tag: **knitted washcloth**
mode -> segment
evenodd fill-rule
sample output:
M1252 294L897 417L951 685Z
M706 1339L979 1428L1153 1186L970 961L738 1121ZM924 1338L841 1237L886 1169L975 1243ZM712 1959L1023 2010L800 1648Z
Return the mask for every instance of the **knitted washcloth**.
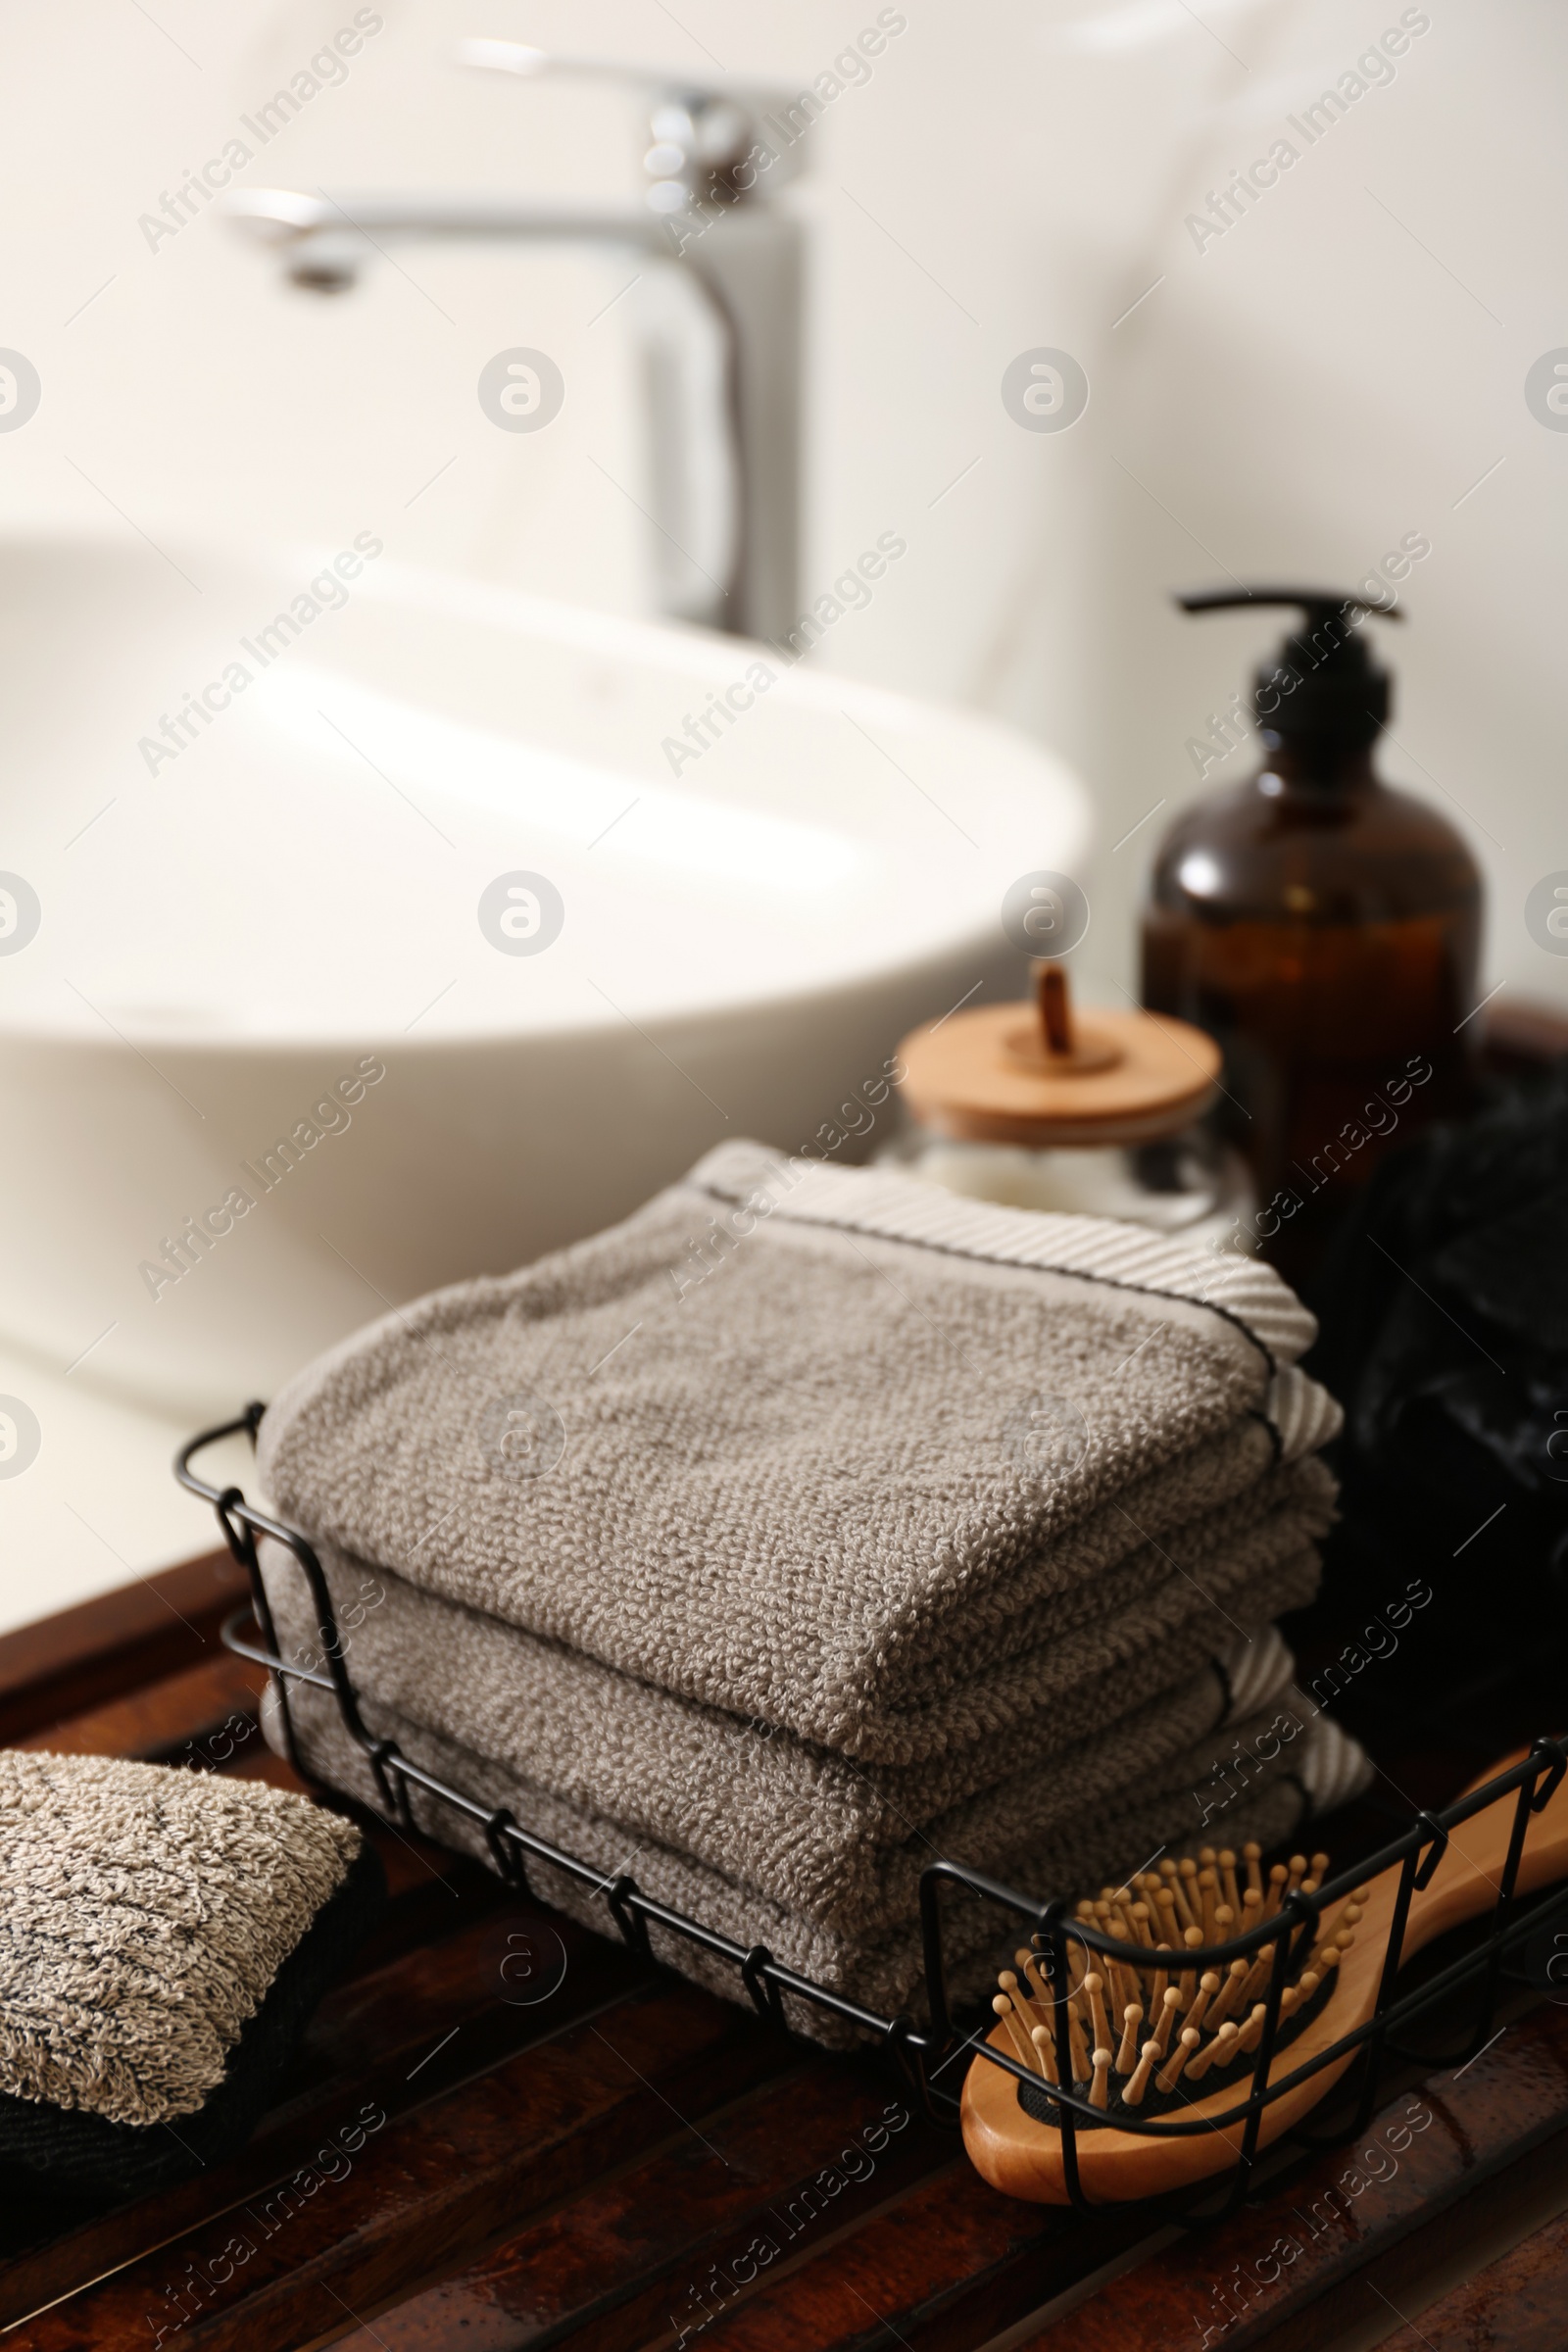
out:
M1313 1335L1312 1319L1271 1270L1247 1260L1214 1265L1128 1226L1003 1209L953 1199L906 1177L783 1160L754 1145L725 1146L622 1225L514 1275L464 1284L388 1317L308 1369L275 1400L262 1428L260 1473L276 1511L344 1553L685 1699L783 1728L848 1755L908 1763L973 1742L997 1722L981 1687L1041 1645L1044 1604L1102 1579L1160 1534L1140 1505L1162 1503L1165 1527L1201 1520L1257 1483L1260 1460L1236 1434ZM1321 1412L1304 1383L1284 1415ZM1032 1670L1021 1677L1023 1714L1039 1703Z
M305 1798L257 1783L110 1758L0 1749L0 2158L81 2193L129 2195L212 2161L247 2135L316 1999L357 1941L381 1896L380 1867L357 1828Z

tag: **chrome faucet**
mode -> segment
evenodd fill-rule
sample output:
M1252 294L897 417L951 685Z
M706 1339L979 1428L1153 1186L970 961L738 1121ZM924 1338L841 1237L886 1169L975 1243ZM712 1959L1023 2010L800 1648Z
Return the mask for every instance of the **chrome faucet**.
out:
M318 292L345 291L388 240L444 238L579 242L631 249L654 263L640 307L649 412L649 467L656 600L661 612L736 634L776 640L797 625L801 455L802 224L777 194L796 172L808 103L781 89L710 83L490 39L460 44L459 63L527 76L561 73L633 85L649 94L648 140L640 201L614 207L555 209L484 196L235 192L226 207L239 227L282 252L293 283Z

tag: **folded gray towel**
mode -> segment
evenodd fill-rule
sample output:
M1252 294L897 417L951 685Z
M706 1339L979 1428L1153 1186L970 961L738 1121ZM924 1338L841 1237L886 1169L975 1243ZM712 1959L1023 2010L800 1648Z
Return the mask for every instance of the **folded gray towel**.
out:
M530 1885L549 1903L600 1933L608 1924L603 1889L624 1872L648 1894L748 1948L760 1941L785 1965L886 2015L921 2008L922 1960L911 1890L921 1866L936 1856L931 1844L916 1838L904 1858L910 1893L896 1923L882 1933L849 1936L782 1908L729 1879L617 1824L530 1788L516 1774L373 1701L364 1711L372 1734L393 1739L410 1758L489 1807L508 1807L539 1834L605 1875L595 1886L544 1865L529 1864ZM1193 1788L1208 1784L1214 1763L1229 1757L1235 1739L1274 1720L1269 1712L1244 1726L1226 1725L1160 1772L1157 1790L1127 1795L1123 1803L1088 1800L1053 1835L978 1856L966 1847L953 1858L999 1873L1045 1895L1081 1892L1145 1866L1155 1853L1195 1844ZM1366 1758L1328 1719L1321 1717L1265 1764L1223 1815L1223 1838L1236 1845L1252 1837L1266 1847L1286 1841L1311 1813L1332 1809L1366 1784ZM297 1686L289 1700L303 1755L319 1777L372 1804L377 1800L369 1767L344 1730L329 1694ZM955 1899L947 1906L947 1947L954 1997L970 1999L989 1987L1014 1931L993 1907ZM655 1957L725 1997L743 1999L733 1965L655 1927L649 1936ZM415 1788L410 1792L415 1823L438 1840L490 1861L481 1829ZM856 2036L812 2004L790 2000L785 2009L795 2029L831 2046L844 2046ZM280 1743L275 1705L268 1704L268 1736ZM1201 1835L1220 1834L1215 1821Z
M1292 1664L1268 1619L1312 1597L1334 1484L1313 1452L1338 1427L1334 1404L1293 1366L1314 1326L1275 1275L1246 1260L1217 1269L1132 1228L957 1201L905 1176L825 1168L732 1145L617 1228L512 1277L468 1283L395 1313L308 1369L273 1402L261 1431L261 1477L273 1507L312 1536L348 1632L348 1660L368 1728L486 1806L501 1806L609 1878L629 1871L652 1896L872 2006L899 2009L914 1995L918 1875L937 1852L1052 1893L1137 1868L1156 1845L1198 1838L1215 1766L1273 1724ZM1283 1741L1225 1818L1225 1837L1275 1840L1359 1777L1360 1753L1321 1721ZM339 1787L371 1795L370 1774L323 1692L292 1697L304 1760ZM318 1638L297 1565L267 1544L262 1568L286 1655ZM567 1875L543 1874L541 1891L598 1926L603 1902ZM416 1819L445 1840L485 1850L456 1814L415 1797ZM733 1978L667 1938L662 1956L733 1994ZM996 1922L957 1924L978 1968Z
M342 1604L369 1590L374 1605L345 1606L347 1661L359 1693L514 1773L531 1788L614 1821L630 1841L651 1838L801 1916L862 1937L912 1896L912 1880L889 1864L915 1832L974 1860L1052 1830L1077 1800L1056 1790L1082 1782L1086 1737L1100 1759L1094 1782L1101 1794L1159 1785L1180 1749L1224 1720L1231 1680L1213 1666L1217 1652L1243 1653L1231 1673L1244 1675L1250 1629L1274 1610L1305 1604L1317 1588L1317 1560L1308 1539L1327 1525L1326 1473L1313 1461L1278 1473L1225 1512L1168 1536L1160 1557L1141 1550L1090 1593L1087 1615L1000 1671L1009 1724L921 1766L865 1765L768 1725L681 1699L419 1590L387 1572L326 1555L327 1582ZM304 1581L289 1555L268 1544L263 1570L284 1655L308 1660L318 1633ZM1292 1672L1285 1646L1266 1630L1256 1637L1274 1667L1246 1681L1250 1708L1269 1705ZM997 1671L972 1686L971 1714L983 1720Z
M1280 1440L1266 1422L1271 1381L1311 1340L1312 1319L1268 1268L1243 1259L1220 1271L1136 1228L964 1202L899 1175L786 1161L753 1145L726 1146L623 1224L514 1275L461 1285L385 1318L300 1375L271 1406L261 1431L262 1481L277 1511L340 1552L663 1690L873 1762L918 1763L997 1729L996 1711L975 1713L982 1671L1039 1655L1045 1605L1079 1601L1106 1642L1086 1674L1115 1663L1105 1579L1123 1561L1143 1592L1165 1531L1241 1503ZM1322 1394L1289 1383L1288 1412L1312 1425ZM1040 1705L1037 1665L1014 1679L1031 1696L1018 1721Z

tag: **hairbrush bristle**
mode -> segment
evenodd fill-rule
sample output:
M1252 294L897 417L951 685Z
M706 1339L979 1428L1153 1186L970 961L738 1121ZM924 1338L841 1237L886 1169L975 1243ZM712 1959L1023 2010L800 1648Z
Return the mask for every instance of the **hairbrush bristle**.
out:
M1141 2104L1159 2054L1155 2042L1152 2039L1145 2043L1136 2069L1122 2091L1123 2103L1132 2108Z
M1170 1985L1165 1991L1154 2025L1153 2040L1159 2057L1164 2058L1179 2013L1179 1994L1176 1987Z
M1240 2051L1250 2054L1259 2043L1267 2014L1266 2003L1259 2001L1254 2006L1250 2016L1238 2036L1237 2046Z
M1243 1987L1250 1972L1250 1964L1244 1957L1231 1963L1209 2020L1211 2029L1215 2032L1239 2004Z
M1015 2018L1011 2001L1004 1992L999 1992L993 1999L992 2006L995 2013L1002 2021L1006 2030L1014 2054L1025 2067L1033 2067L1033 2053L1031 2045L1027 2042Z
M1188 2065L1186 2079L1189 2084L1196 2084L1215 2062L1223 2045L1224 2028L1221 2033L1203 2043Z
M1053 1940L1043 1932L1013 1954L1015 1969L1002 1969L992 2008L1011 2052L1037 2082L1059 2082L1058 2030L1064 2030L1071 2083L1098 2110L1141 2106L1149 2097L1200 2096L1196 2085L1259 2049L1282 1946L1277 1937L1248 1956L1200 1973L1187 1955L1226 1943L1276 1917L1285 1901L1299 1894L1311 1903L1330 1872L1327 1854L1296 1854L1264 1871L1256 1842L1240 1850L1203 1848L1197 1859L1162 1857L1158 1865L1078 1902L1064 1937L1066 1964L1058 2000ZM1360 1887L1308 1936L1294 1936L1279 1998L1279 2028L1292 2028L1320 1997L1332 1996L1334 1974L1352 1944L1368 1889ZM1093 1951L1072 1932L1082 1926L1112 1941L1115 1954Z
M1036 2026L1033 2030L1031 2038L1037 2054L1041 2071L1047 2081L1054 2084L1059 2082L1053 2037L1045 2026Z
M1102 1996L1102 1981L1098 1973L1090 1973L1085 1980L1085 1991L1088 1998L1094 2035L1095 2047L1110 2048L1112 2037Z
M1115 2062L1118 2074L1131 2074L1136 2065L1138 2056L1138 2030L1143 2020L1143 2007L1134 2001L1126 2006L1123 2013L1124 2025L1122 2036Z
M1213 1972L1205 1972L1200 1980L1198 1988L1187 2015L1187 2022L1190 2027L1198 2028L1202 2026L1209 2004L1219 1989L1220 1978Z
M1180 2006L1184 2014L1197 1994L1197 1970L1190 1968L1183 1971L1179 1980ZM1187 1929L1184 1939L1187 1949L1201 1947L1207 1939L1202 1930L1197 1926Z
M1200 2036L1197 2031L1186 2027L1156 2079L1155 2088L1166 2095L1175 2088L1184 2069L1199 2047Z

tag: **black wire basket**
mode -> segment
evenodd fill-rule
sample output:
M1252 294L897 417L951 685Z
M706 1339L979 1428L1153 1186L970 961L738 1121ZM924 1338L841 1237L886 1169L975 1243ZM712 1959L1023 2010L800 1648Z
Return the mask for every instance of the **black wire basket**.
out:
M1220 2118L1117 2114L1115 2128L1158 2142L1243 2127L1229 2185L1218 2204L1197 2213L1190 2192L1176 2201L1186 2222L1221 2220L1245 2199L1257 2162L1264 2110L1324 2070L1354 2064L1338 2140L1360 2134L1374 2114L1383 2070L1390 2059L1429 2070L1466 2062L1488 2044L1506 1960L1568 1906L1568 1885L1526 1902L1515 1892L1529 1828L1568 1773L1568 1743L1542 1737L1516 1761L1444 1810L1417 1812L1402 1834L1315 1890L1288 1893L1274 1916L1221 1943L1183 1950L1182 1969L1219 1970L1271 1953L1262 2025L1249 2074ZM785 1995L824 2010L893 2057L930 2122L954 2129L958 2123L958 2062L968 2053L1006 2073L1038 2100L1043 2080L987 2038L990 2016L956 2013L950 1999L944 1945L944 1892L953 1887L1025 1924L1049 1984L1068 1984L1094 1961L1127 1961L1129 1948L1072 1911L1065 1896L1040 1900L946 1857L923 1869L919 1890L925 2015L883 2016L783 1965L762 1944L746 1947L646 1894L629 1875L612 1877L532 1832L508 1810L487 1807L436 1777L365 1727L325 1577L309 1539L248 1502L239 1487L215 1488L190 1466L202 1449L242 1432L254 1442L265 1406L253 1403L240 1416L194 1436L174 1458L178 1483L214 1508L229 1550L249 1578L251 1599L224 1622L221 1639L232 1652L270 1670L291 1760L303 1779L316 1778L300 1757L288 1706L288 1686L298 1682L332 1694L347 1735L364 1755L387 1818L413 1830L410 1790L417 1789L479 1828L500 1878L526 1896L530 1861L556 1869L603 1901L614 1931L640 1958L651 1961L650 1927L687 1940L734 1968L741 1986L766 2024L786 2032ZM1399 1868L1392 1929L1371 2017L1275 2080L1283 1997L1292 1971L1316 1940L1321 1921L1364 1883ZM1430 1884L1456 1829L1511 1793L1515 1800L1508 1847L1490 1919L1458 1953L1401 1995L1395 1992L1412 1896ZM300 1567L318 1613L325 1671L288 1663L281 1655L260 1565L256 1540L265 1536L286 1548ZM1049 2120L1059 2132L1066 2200L1084 2212L1096 2208L1082 2186L1079 2138L1107 2120L1072 2082L1065 2002L1057 2002L1054 2021L1058 2082L1048 2090ZM1455 2003L1473 1987L1475 2021L1463 2049L1440 2056L1408 2050L1397 2037L1420 2014ZM1292 2127L1298 2144L1330 2144Z

